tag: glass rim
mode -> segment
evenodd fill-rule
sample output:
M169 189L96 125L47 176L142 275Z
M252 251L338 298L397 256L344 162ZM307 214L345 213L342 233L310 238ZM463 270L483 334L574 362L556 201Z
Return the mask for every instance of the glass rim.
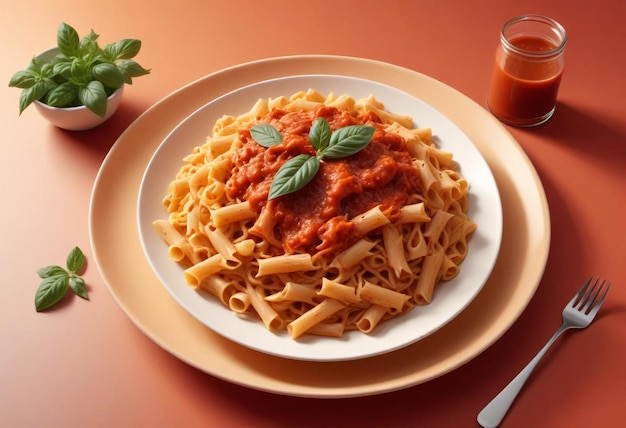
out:
M560 23L553 19L546 16L534 14L527 14L514 17L507 21L503 26L500 33L501 40L506 49L522 55L537 58L544 58L556 56L564 51L567 41L567 34L565 29ZM532 22L540 24L545 24L548 29L549 27L558 38L558 45L554 48L543 51L534 51L517 47L510 42L507 32L512 26L522 22Z

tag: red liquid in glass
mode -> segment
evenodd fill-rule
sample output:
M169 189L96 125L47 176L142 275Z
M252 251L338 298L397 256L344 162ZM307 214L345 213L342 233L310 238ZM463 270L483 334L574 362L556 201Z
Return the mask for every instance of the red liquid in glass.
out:
M497 51L490 92L488 98L489 110L502 121L516 124L532 123L550 114L555 104L562 73L562 68L558 61L550 61L542 62L514 53L507 56L501 49ZM523 50L533 52L541 52L551 50L557 47L547 39L534 36L521 36L508 41L513 45Z

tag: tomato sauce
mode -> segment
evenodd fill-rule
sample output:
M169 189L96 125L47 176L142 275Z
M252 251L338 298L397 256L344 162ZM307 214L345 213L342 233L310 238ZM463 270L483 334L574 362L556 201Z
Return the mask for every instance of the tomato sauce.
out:
M555 105L562 74L562 64L557 61L545 61L532 60L525 56L513 53L508 55L500 49L496 55L488 103L490 111L501 120L507 123L522 125L536 123L538 119L550 116ZM512 45L524 51L539 53L554 50L557 46L545 38L533 36L522 36L508 40Z
M274 125L284 137L281 144L266 148L256 143L248 130L239 130L241 143L234 153L232 174L227 182L227 191L230 197L248 201L258 213L263 208L270 210L276 225L274 235L281 241L283 248L277 249L277 253L291 253L306 252L314 254L322 250L326 253L335 254L360 239L350 219L376 206L388 215L392 215L407 202L408 195L417 192L419 185L419 173L407 151L406 141L399 135L385 132L378 117L373 112L356 118L333 107L322 106L313 112L289 112L274 110L259 122ZM319 117L325 117L333 131L349 125L366 124L377 128L371 141L366 147L354 155L339 160L323 160L318 173L304 188L268 202L267 198L273 177L284 162L300 153L315 154L315 150L311 145L308 135L312 122Z

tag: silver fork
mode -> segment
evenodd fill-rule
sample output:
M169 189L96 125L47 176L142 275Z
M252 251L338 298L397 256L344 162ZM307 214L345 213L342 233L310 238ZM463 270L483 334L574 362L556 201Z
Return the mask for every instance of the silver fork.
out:
M537 364L557 338L565 331L571 328L581 329L590 325L604 301L610 286L610 282L602 281L598 277L590 287L593 277L590 277L566 306L562 314L563 323L548 342L518 375L479 413L477 420L483 428L494 428L499 425L521 389Z

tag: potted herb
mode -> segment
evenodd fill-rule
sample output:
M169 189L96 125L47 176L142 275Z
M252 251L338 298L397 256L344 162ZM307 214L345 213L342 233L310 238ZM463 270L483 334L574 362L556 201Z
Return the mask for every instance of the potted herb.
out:
M33 58L27 68L14 74L8 85L22 89L19 104L19 114L34 102L41 114L56 125L66 129L88 129L98 125L111 116L117 107L125 84L132 84L132 78L150 73L132 59L137 55L141 47L141 41L136 39L124 39L101 48L97 40L99 36L93 30L86 36L81 39L75 29L66 23L62 23L57 30L57 46Z

